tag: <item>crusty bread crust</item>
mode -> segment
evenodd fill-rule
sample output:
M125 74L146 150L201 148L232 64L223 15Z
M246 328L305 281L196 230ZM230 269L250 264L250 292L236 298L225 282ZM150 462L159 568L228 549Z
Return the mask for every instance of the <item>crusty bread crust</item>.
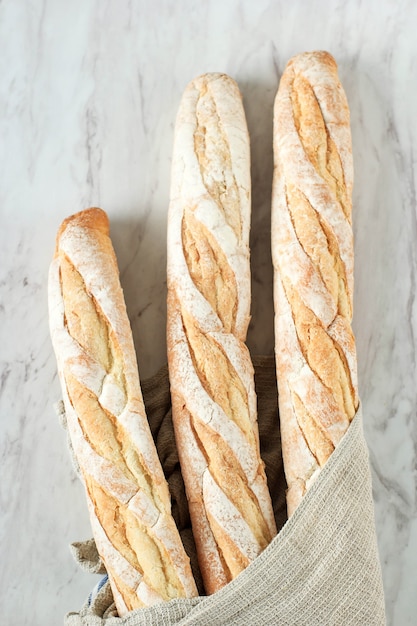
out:
M290 516L347 429L358 407L358 400L355 343L351 327L353 287L353 238L351 220L353 172L349 112L347 101L338 77L336 61L326 52L312 52L299 55L290 60L281 79L274 110L274 157L275 163L272 205L272 251L274 266L274 285L276 354L282 446L288 489L287 500Z
M240 94L236 83L224 74L206 74L191 82L183 96L176 123L172 170L171 196L168 224L168 355L174 422L177 443L187 494L200 567L207 593L213 593L239 574L268 544L276 532L271 502L259 449L253 369L249 353L244 343L250 317L249 229L250 225L250 162L248 133Z
M63 222L57 237L55 256L50 268L49 285L50 330L57 360L70 436L83 477L94 535L98 550L108 572L118 611L121 616L133 609L178 597L189 597L197 594L189 562L171 514L170 496L148 424L143 403L132 336L119 278L116 258L110 241L108 218L101 209L93 208L72 216Z

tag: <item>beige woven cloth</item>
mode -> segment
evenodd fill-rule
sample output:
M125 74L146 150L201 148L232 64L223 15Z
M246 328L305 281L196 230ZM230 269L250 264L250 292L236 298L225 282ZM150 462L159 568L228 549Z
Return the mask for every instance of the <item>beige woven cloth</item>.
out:
M65 626L190 626L257 625L296 626L382 626L386 623L383 592L375 529L371 479L367 446L363 434L361 412L356 415L347 433L290 520L286 520L285 493L286 486L282 463L278 415L275 367L273 358L259 357L254 359L261 448L273 501L279 534L257 559L231 583L214 595L185 600L178 600L133 612L123 618L117 617L109 584L104 585L91 603L87 602L79 612L69 613L65 619ZM183 485L175 445L171 419L168 370L164 368L152 378L141 383L149 421L171 492L173 513L191 561L200 592L204 594L198 569ZM94 544L93 540L72 545L74 554L83 569L97 573L104 571Z

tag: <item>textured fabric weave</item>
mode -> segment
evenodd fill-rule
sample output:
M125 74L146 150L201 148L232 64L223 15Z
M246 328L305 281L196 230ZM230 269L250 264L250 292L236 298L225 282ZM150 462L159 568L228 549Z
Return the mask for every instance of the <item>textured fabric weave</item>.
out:
M86 603L79 612L68 614L65 619L66 626L146 626L150 625L207 626L235 625L318 626L383 626L385 622L384 600L376 538L368 452L363 433L361 411L356 415L348 431L291 519L286 522L285 491L286 486L282 463L278 416L275 368L273 358L254 358L256 390L258 397L259 425L262 456L265 462L279 533L259 557L233 581L215 595L175 601L149 608L135 611L121 619L117 617L109 583L104 585L91 603ZM200 593L204 592L198 570L184 490L175 445L171 419L168 370L164 368L152 378L143 382L142 388L149 421L171 492L174 516L191 561ZM84 568L92 572L100 572L103 568L92 540L83 544L74 544L73 552Z

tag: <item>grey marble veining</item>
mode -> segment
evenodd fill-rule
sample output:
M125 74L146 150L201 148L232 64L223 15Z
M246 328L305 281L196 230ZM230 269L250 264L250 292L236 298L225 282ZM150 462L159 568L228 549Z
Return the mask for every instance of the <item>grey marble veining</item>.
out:
M6 0L0 4L0 169L3 178L0 187L0 453L2 478L0 482L1 604L4 624L52 626L61 623L65 612L80 607L96 578L77 569L68 550L68 543L91 536L84 497L68 456L64 435L52 408L60 394L47 320L47 274L58 226L65 216L94 204L108 211L142 377L150 376L165 362L166 222L173 127L182 90L192 78L205 71L224 71L236 79L242 91L251 139L253 196L252 237L253 307L248 342L253 353L273 353L272 280L269 221L272 172L272 106L281 73L291 55L307 49L327 49L335 56L350 105L355 165L354 214L355 246L355 303L354 326L357 340L360 388L374 481L375 510L389 625L405 626L417 623L417 533L416 476L417 449L416 286L417 256L416 164L417 155L417 41L415 35L417 4L413 2L316 1L242 0L199 2L188 0L123 1Z

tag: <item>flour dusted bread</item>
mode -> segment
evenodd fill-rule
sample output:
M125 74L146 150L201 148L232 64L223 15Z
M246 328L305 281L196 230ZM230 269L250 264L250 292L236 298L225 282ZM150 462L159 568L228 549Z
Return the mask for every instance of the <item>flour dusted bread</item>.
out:
M168 355L174 426L200 566L207 593L213 593L239 574L268 544L276 532L272 508L259 448L253 369L249 353L244 343L250 316L249 230L250 226L250 160L248 135L240 93L235 82L224 74L206 74L191 82L183 96L176 121L168 227Z
M312 52L299 55L290 60L281 79L274 110L274 159L275 163L272 206L272 251L274 266L274 283L276 355L282 447L288 488L287 500L290 516L346 431L358 407L355 341L351 329L353 286L353 241L351 220L353 172L349 112L345 95L338 78L336 62L328 52Z
M109 226L106 214L101 209L93 208L72 216L64 221L58 233L55 256L50 268L49 285L50 330L57 360L70 436L84 482L95 541L108 573L118 611L121 616L133 609L180 597L189 597L197 594L188 559L170 511L170 496L147 421L143 404L132 337L119 278L116 259L109 236Z

